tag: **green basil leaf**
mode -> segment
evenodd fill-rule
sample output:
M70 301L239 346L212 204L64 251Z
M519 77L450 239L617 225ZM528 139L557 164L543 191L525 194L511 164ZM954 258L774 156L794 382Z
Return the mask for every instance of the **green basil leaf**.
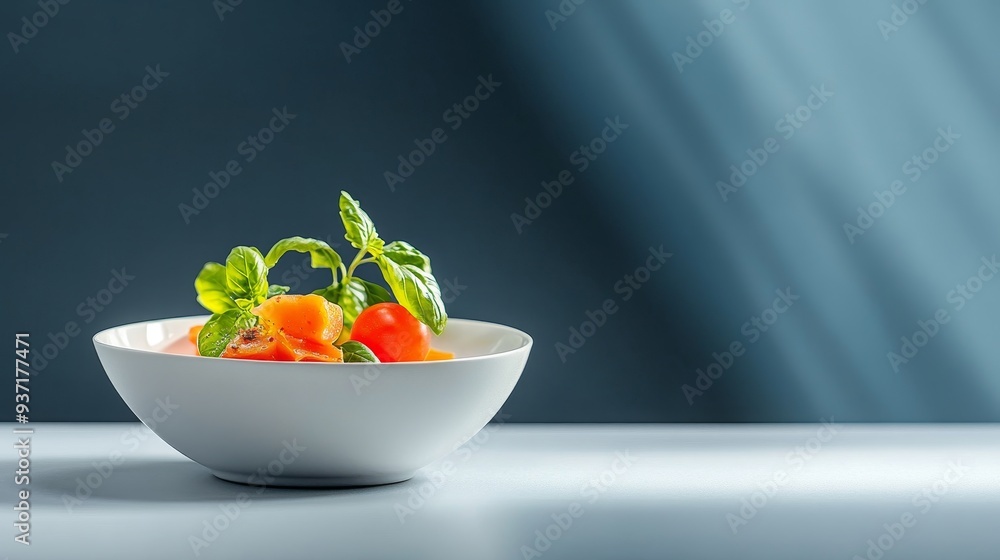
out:
M273 246L264 258L264 262L267 268L272 268L287 251L294 251L302 253L309 253L311 257L311 265L313 269L327 268L332 270L336 282L336 272L343 262L339 254L324 241L311 238L305 238L296 236L280 240Z
M424 272L431 273L430 259L425 255L408 243L403 241L395 241L384 246L383 253L386 257L399 264L410 264L422 269Z
M370 349L365 345L359 342L349 340L339 347L343 353L343 358L345 363L355 363L359 362L372 363L379 363L380 361Z
M340 213L345 229L345 237L355 248L368 251L374 256L381 254L384 243L379 237L372 221L366 212L362 210L358 202L351 197L347 192L342 191L339 203Z
M344 309L344 322L347 327L352 326L358 315L367 307L393 299L387 290L381 286L356 277L351 277L347 283L341 286L338 292L338 304Z
M205 308L213 313L221 313L238 307L227 291L227 282L226 267L219 263L210 262L205 264L196 279L194 284L197 294L197 301Z
M376 261L398 302L419 320L430 327L437 335L442 333L448 320L438 284L434 276L417 266L410 264L400 264L383 255L378 257Z
M248 309L260 304L266 299L268 290L267 273L267 267L259 250L253 247L239 246L232 250L226 261L226 270L227 290L231 296L241 308Z
M339 295L339 284L335 284L324 288L318 289L312 292L314 294L323 296L324 298L333 303L337 303Z
M216 313L209 319L199 333L198 340L199 353L203 356L218 357L223 353L227 345L238 335L240 330L253 327L256 323L257 317L240 309L231 309L222 313Z
M388 291L380 285L369 282L357 277L351 277L346 284L340 284L317 290L312 293L324 296L328 300L339 305L343 310L344 316L343 320L345 327L350 328L360 313L366 308L374 304L391 301L392 297Z
M267 297L268 299L280 295L290 292L290 287L281 285L273 284L268 285Z

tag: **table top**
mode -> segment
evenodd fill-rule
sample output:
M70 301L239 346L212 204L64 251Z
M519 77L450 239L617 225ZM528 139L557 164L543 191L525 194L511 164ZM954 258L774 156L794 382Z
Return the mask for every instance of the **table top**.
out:
M139 424L32 424L30 462L30 547L15 543L10 532L0 545L0 559L97 558L245 558L624 559L715 558L764 559L997 559L1000 548L1000 425L870 425L829 423L813 425L557 425L491 424L472 441L406 482L387 486L336 490L261 489L217 480L206 469L180 455ZM16 497L16 454L7 449L2 458L4 504ZM8 433L22 426L5 424Z

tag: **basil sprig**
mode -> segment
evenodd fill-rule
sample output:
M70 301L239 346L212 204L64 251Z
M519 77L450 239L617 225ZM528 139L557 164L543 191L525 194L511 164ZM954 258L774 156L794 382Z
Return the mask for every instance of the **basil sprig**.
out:
M410 244L403 241L386 242L381 239L371 218L347 192L342 191L339 203L339 213L345 229L345 239L359 252L348 265L326 242L310 238L292 237L277 242L264 259L266 266L272 268L284 253L291 250L311 254L313 268L328 268L332 270L333 283L314 292L341 306L344 312L344 324L349 328L360 313L369 306L391 300L390 292L381 286L355 276L356 269L362 264L371 263L377 264L395 299L420 321L427 325L438 335L442 332L448 320L438 284L432 273L430 259Z
M267 281L268 268L259 250L253 247L239 246L231 251L224 265L214 262L207 263L194 281L199 303L213 313L200 332L198 338L199 353L204 356L218 357L240 330L256 326L258 319L251 310L264 301L269 295L288 287L275 286L273 291Z
M419 320L430 327L437 334L442 333L448 320L438 284L431 271L430 259L407 242L397 241L386 244L379 236L371 219L348 193L342 191L339 205L341 218L347 233L345 237L359 252L348 268L347 273L341 284L350 285L354 270L361 264L372 262L377 264L385 280L397 301ZM383 294L366 290L364 294L359 290L341 289L337 294L340 299L354 298L353 306L362 308L378 303Z
M343 308L345 327L349 328L364 309L374 304L391 301L392 296L412 314L439 335L444 329L447 317L439 286L432 273L430 259L410 244L403 241L385 242L379 235L371 218L349 194L342 190L339 202L339 213L345 229L345 238L359 252L348 265L326 241L311 238L293 237L280 240L264 256L257 248L242 246L234 248L224 263L206 262L195 281L198 302L213 314L203 328L198 339L199 352L205 356L219 356L240 330L256 326L258 319L251 311L268 298L289 292L288 286L268 285L267 274L288 251L310 254L312 267L330 269L332 277L331 284L314 292ZM375 262L391 291L354 275L359 265ZM353 346L345 348L354 361L368 361L368 353Z

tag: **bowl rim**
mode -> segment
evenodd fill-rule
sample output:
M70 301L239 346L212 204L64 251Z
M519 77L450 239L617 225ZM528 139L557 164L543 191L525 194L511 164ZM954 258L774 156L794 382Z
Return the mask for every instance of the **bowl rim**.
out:
M494 359L530 350L533 345L533 338L524 331L504 324L463 318L448 318L449 324L453 321L466 324L478 324L498 328L521 337L523 343L515 348L499 352L440 361L378 362L301 362L239 359L235 358L210 358L152 350L132 348L111 344L98 339L113 330L131 327L137 327L170 321L186 321L207 320L211 315L193 315L149 320L119 325L103 329L93 335L92 340L95 348L100 347L115 351L145 355L166 356L170 359L223 361L229 363L255 364L253 367L279 367L294 364L300 368L316 368L345 367L354 369L372 367L433 367L449 363L468 363Z

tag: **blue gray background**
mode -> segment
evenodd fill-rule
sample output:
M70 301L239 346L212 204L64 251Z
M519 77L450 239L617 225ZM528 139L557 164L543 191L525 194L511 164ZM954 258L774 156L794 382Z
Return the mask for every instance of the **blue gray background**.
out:
M102 372L89 338L100 329L128 322L199 313L191 282L204 261L221 259L237 243L265 247L290 234L340 239L336 202L340 188L360 199L386 238L405 238L432 256L436 274L449 288L450 315L508 323L534 335L536 346L522 379L504 410L512 422L805 421L995 421L1000 419L1000 381L996 357L1000 284L984 264L998 251L996 150L1000 145L997 4L993 2L596 1L409 2L348 62L343 48L388 2L242 2L220 18L212 2L73 2L64 5L26 42L0 48L4 118L0 258L3 265L3 333L30 332L36 353L55 340L32 377L33 421L134 420ZM402 183L389 187L383 174L440 126L448 138ZM184 219L179 207L234 158L243 169L199 214ZM74 170L57 178L52 165L107 117L116 127ZM248 163L238 147L284 107L296 117ZM511 219L565 169L574 180L527 225ZM444 112L475 92L480 76L501 84L454 131ZM126 117L111 105L158 65L167 75ZM625 302L621 283L660 246L673 255ZM629 125L583 171L575 151L603 133L607 117ZM0 4L0 30L21 34L40 4L19 0ZM571 354L557 350L609 298L617 310ZM121 269L134 279L99 310L89 304ZM745 184L723 196L717 183L731 180L732 164L752 171ZM727 369L707 367L737 342L744 351ZM784 313L770 313L778 289L799 296ZM755 316L774 321L766 330L743 326ZM302 280L302 289L321 285L325 272ZM867 227L849 236L844 223ZM926 326L940 312L947 323ZM859 219L859 207L879 217Z

